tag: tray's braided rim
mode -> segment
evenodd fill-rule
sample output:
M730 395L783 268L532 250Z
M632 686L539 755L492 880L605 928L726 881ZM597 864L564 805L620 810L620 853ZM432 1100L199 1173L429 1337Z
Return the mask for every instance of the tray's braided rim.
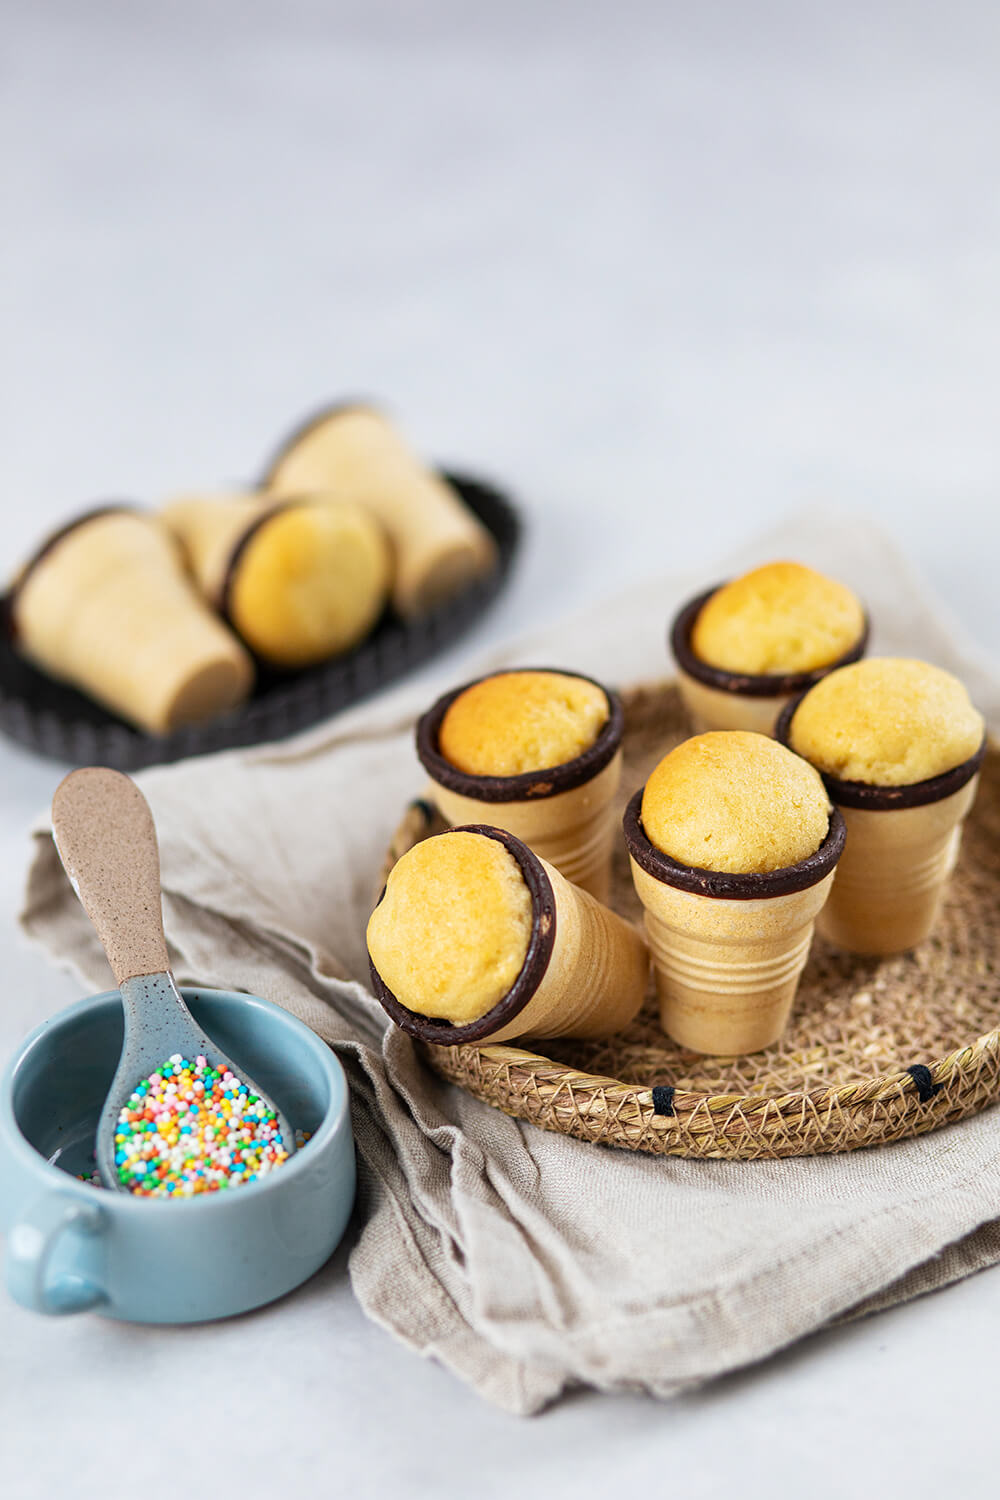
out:
M937 1059L908 1070L894 1070L864 1081L777 1094L712 1094L674 1089L658 1090L575 1069L531 1051L508 1045L419 1046L426 1061L443 1077L513 1117L590 1142L613 1145L649 1153L713 1159L756 1159L842 1152L922 1134L971 1115L1000 1100L1000 1026ZM387 869L431 828L435 809L419 800L409 806L387 854ZM650 691L644 686L622 695L626 703Z
M441 1075L510 1115L593 1142L620 1145L657 1154L732 1159L834 1153L914 1136L969 1116L1000 1098L1000 1030L994 1030L929 1067L931 1098L907 1070L883 1075L866 1083L776 1095L674 1093L671 1114L656 1113L652 1090L571 1069L534 1053L510 1047L423 1048L424 1056Z

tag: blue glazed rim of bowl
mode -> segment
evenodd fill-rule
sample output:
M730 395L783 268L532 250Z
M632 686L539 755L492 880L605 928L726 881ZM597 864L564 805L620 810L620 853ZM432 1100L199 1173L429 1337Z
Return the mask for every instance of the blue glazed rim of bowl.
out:
M20 1069L26 1065L31 1054L55 1026L85 1015L100 1005L120 999L117 989L86 996L46 1019L24 1038L6 1064L0 1080L0 1127L9 1137L8 1147L18 1159L34 1167L53 1172L60 1189L112 1195L118 1212L158 1213L171 1208L177 1201L184 1203L186 1214L215 1213L217 1202L230 1202L228 1195L200 1194L183 1200L141 1198L81 1181L47 1159L24 1135L14 1109L15 1082ZM240 1202L264 1194L309 1168L310 1161L345 1128L350 1132L350 1098L346 1074L334 1051L301 1020L274 1002L246 992L213 989L203 986L180 986L185 1000L208 998L251 1008L276 1017L308 1046L330 1085L330 1100L321 1123L305 1145L294 1152L277 1173L239 1187Z

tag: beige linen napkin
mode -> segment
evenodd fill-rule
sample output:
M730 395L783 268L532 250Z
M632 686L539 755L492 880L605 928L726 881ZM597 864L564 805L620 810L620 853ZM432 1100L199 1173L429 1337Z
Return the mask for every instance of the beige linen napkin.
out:
M416 692L411 686L282 745L225 754L147 773L139 778L153 808L161 840L166 928L180 979L254 991L285 1005L334 1045L350 1076L360 1172L359 1232L349 1263L354 1290L368 1314L416 1350L440 1359L489 1399L514 1412L531 1413L574 1384L664 1396L769 1354L831 1320L917 1295L1000 1259L1000 1130L996 1109L918 1140L849 1155L751 1163L718 1163L643 1156L577 1142L516 1122L443 1083L419 1062L409 1038L388 1025L365 985L364 929L383 852L405 804L424 782L412 748L412 719L447 682ZM770 557L793 555L852 583L871 607L878 651L925 656L963 675L995 730L1000 724L1000 682L933 607L888 541L862 523L802 515L712 571L717 578ZM712 577L661 580L508 652L500 660L564 664L621 683L667 675L666 622L679 601ZM110 983L106 963L58 864L47 828L37 831L22 920L26 930L99 990Z

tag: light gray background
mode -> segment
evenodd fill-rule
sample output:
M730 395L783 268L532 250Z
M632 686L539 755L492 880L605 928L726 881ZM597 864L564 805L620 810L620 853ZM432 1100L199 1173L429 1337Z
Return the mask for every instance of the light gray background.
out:
M426 452L506 481L520 498L531 535L515 584L468 649L541 625L641 575L700 565L803 501L828 500L883 521L974 637L999 654L998 543L1000 11L991 4L739 4L322 3L190 0L153 4L0 4L2 548L8 570L48 526L98 498L160 496L251 476L285 428L322 399L352 393L383 396ZM582 1395L531 1423L501 1416L362 1320L338 1258L307 1288L276 1307L226 1326L149 1332L86 1319L47 1323L0 1302L0 1490L12 1500L102 1496L137 1482L155 1500L178 1483L149 1462L181 1431L190 1454L201 1432L243 1495L558 1496L639 1488L703 1497L737 1484L747 1499L797 1485L822 1498L859 1490L993 1496L997 1272L864 1324L821 1336L763 1368L671 1405ZM45 804L62 770L0 744L0 1052L75 993L73 983L20 943L13 926L31 816Z

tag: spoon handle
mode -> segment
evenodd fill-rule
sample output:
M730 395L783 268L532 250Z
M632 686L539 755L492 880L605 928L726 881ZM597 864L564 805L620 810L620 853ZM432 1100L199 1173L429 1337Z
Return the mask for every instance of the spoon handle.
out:
M119 987L131 978L167 971L169 962L163 930L158 846L151 811L141 791L129 777L108 768L92 767L72 771L57 788L52 803L53 832L59 857L100 939Z

